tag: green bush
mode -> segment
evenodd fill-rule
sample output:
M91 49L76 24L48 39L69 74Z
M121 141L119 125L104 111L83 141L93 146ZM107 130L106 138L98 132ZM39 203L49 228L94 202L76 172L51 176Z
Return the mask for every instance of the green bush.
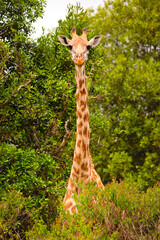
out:
M11 191L9 192L5 192L0 202L0 239L24 239L26 230L30 228L33 224L33 222L31 218L31 211L29 211L26 207L26 199L21 195L23 194L17 191Z
M38 216L42 216L45 222L48 222L50 218L54 219L56 215L56 211L58 202L58 197L61 197L64 193L64 179L64 171L60 164L55 161L51 156L43 153L39 153L34 150L23 150L11 145L7 144L0 145L0 160L1 158L0 167L1 172L0 177L0 182L1 188L0 197L2 198L4 192L9 191L13 189L22 193L24 197L28 198L27 204L30 209L34 208L39 210L37 212Z
M107 239L107 240L120 239L136 240L143 239L149 240L157 239L160 232L159 226L160 206L160 185L158 184L152 188L150 188L145 192L141 192L136 183L130 183L124 182L118 183L114 181L105 187L105 190L97 189L93 183L85 187L82 184L83 192L79 196L75 196L79 213L71 216L62 208L60 211L60 215L57 219L50 231L48 231L42 221L36 222L31 231L27 232L27 239L31 240L42 239L51 239Z

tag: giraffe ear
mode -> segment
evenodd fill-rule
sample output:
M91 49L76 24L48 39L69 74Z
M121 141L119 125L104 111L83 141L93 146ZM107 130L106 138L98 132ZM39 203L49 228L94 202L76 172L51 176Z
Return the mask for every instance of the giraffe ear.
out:
M98 35L100 36L96 36L90 40L88 46L91 47L96 47L99 43L101 41L102 35Z
M69 46L69 43L70 41L67 37L62 35L58 35L58 38L61 43L65 46Z

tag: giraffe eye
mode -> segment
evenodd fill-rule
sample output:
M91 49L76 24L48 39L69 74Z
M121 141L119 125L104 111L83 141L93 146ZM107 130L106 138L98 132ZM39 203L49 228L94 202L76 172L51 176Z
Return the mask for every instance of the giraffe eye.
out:
M89 44L87 47L87 50L90 50L91 46Z
M72 46L70 45L67 46L69 50L72 50Z

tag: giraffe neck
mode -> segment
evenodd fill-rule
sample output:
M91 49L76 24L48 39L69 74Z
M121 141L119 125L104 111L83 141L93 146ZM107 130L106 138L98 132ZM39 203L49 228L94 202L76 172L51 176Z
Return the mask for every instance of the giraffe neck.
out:
M88 98L88 94L86 84L85 71L85 67L84 65L80 66L76 65L75 67L76 87L76 93L77 109L76 107L77 126L76 145L74 153L73 166L73 171L75 168L75 170L79 169L78 174L78 179L84 179L85 182L88 182L89 180L91 168L90 160L89 147L90 134L89 127L89 117Z
M89 125L89 116L88 99L88 95L86 86L85 71L85 67L83 64L80 68L77 64L76 67L76 89L77 111L77 129L76 144L74 154L73 162L67 190L63 201L66 208L67 209L69 210L70 214L73 214L74 212L78 212L74 199L73 195L75 192L79 193L79 189L78 180L83 180L85 184L89 183L91 181L95 181L97 182L97 186L104 188L103 184L99 176L96 172L92 163L92 160L89 151L89 142L90 138Z

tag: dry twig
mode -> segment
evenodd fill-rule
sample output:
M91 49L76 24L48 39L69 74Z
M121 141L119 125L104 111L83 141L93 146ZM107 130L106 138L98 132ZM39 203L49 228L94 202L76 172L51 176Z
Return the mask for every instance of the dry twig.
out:
M71 134L72 134L73 130L70 131L67 127L68 123L72 120L70 119L68 119L65 124L65 132L66 132L60 145L56 151L55 153L59 152L66 143L67 139L70 138Z

